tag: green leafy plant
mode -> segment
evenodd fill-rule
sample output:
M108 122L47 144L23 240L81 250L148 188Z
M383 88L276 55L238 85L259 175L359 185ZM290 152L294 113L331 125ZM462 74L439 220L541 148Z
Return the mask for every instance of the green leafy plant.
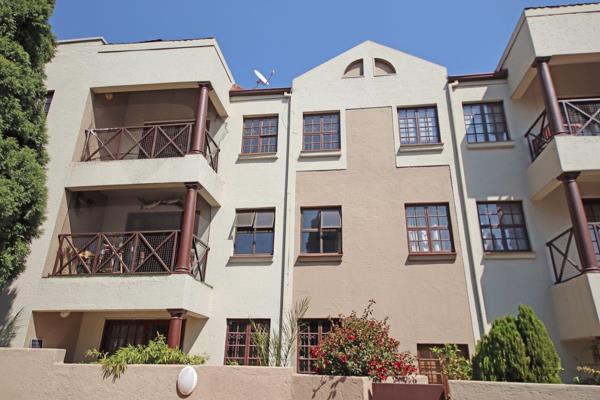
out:
M560 359L553 343L547 331L545 326L537 317L533 309L524 305L520 305L516 323L520 335L525 345L525 352L529 359L529 374L528 381L539 383L561 383L560 373L562 369Z
M46 141L44 103L46 92L44 84L44 66L53 56L55 43L48 20L54 8L54 0L0 0L0 210L0 289L23 270L28 253L30 241L39 235L45 212L47 195L45 166L48 158L45 149Z
M476 353L472 360L473 370L473 379L487 381L527 382L529 375L529 359L526 354L525 346L517 328L516 319L511 316L508 316L495 320L492 324L491 330L477 343Z
M417 371L414 363L415 359L409 352L399 352L399 342L389 336L389 326L387 322L387 318L382 321L373 318L373 309L375 301L371 300L360 317L354 312L347 316L340 316L339 324L335 325L319 346L311 348L311 354L316 360L316 371L321 374L330 375L355 376L369 376L375 381L384 381L391 377L394 381L403 381L412 382Z
M288 312L282 325L281 332L275 331L271 334L268 328L263 325L252 322L252 332L251 340L253 344L257 348L260 361L260 365L281 367L289 365L291 356L295 348L298 336L300 320L304 317L309 308L310 300L307 298L303 298L295 303L294 307Z
M94 359L94 361L102 365L105 378L112 376L115 379L120 377L124 372L128 365L137 364L192 364L196 365L206 363L207 357L203 355L188 355L179 349L170 348L166 343L164 336L159 334L156 339L152 340L146 345L130 345L121 348L112 354L101 352L96 349L91 349L86 352L87 357Z
M442 373L451 380L467 380L471 379L472 371L472 366L470 360L463 355L456 344L445 344L444 346L438 347L433 347L432 350L433 354L439 359L442 369Z
M576 369L579 375L573 378L573 382L577 384L600 385L600 369L589 366L578 366Z

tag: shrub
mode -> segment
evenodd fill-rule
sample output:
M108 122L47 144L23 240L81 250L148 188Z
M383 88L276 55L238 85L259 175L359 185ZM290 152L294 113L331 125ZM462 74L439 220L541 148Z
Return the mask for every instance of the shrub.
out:
M520 305L516 322L519 333L525 345L525 352L529 359L529 381L539 383L561 383L561 379L559 375L561 370L561 364L560 359L544 325L537 317L533 309L524 305Z
M398 381L405 380L410 381L412 376L418 371L414 365L414 358L409 352L402 352L398 350L399 342L389 336L389 326L386 318L382 322L372 317L373 312L372 308L375 303L372 299L360 317L354 311L348 316L340 316L340 323L335 325L319 346L311 348L311 354L316 360L316 372L327 375L358 376L369 376L375 381L384 381L388 378Z
M577 384L600 385L600 369L588 366L578 366L576 369L581 376L577 376L573 378L573 382Z
M511 316L507 316L494 321L491 329L488 334L483 337L477 345L476 353L472 360L473 366L473 380L495 381L527 382L529 374L529 360L526 355L524 342L519 334L515 318Z
M439 359L442 369L442 373L450 379L453 380L471 380L472 370L471 362L461 352L456 344L446 344L442 347L433 347L432 350L433 354Z
M204 364L208 357L201 355L188 355L179 349L170 348L166 343L164 336L159 334L155 340L151 340L147 345L130 345L121 348L111 355L101 352L96 349L91 349L86 352L86 356L91 358L102 365L105 378L111 376L118 379L128 366L126 365L137 364Z

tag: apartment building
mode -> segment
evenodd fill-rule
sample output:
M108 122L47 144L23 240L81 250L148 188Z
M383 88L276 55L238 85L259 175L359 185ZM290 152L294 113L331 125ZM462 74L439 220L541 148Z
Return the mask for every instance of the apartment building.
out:
M435 383L439 378L439 366L431 359L430 346L456 342L468 355L495 318L515 312L519 304L530 304L545 323L558 348L568 377L579 363L600 363L600 351L595 338L600 336L600 247L600 43L596 27L600 22L600 4L525 9L494 73L449 76L446 68L368 40L294 79L291 88L245 89L238 87L214 38L115 44L96 38L60 42L56 58L48 65L49 201L43 236L33 242L27 269L3 295L1 303L5 320L21 310L13 346L67 348L67 361L79 362L91 346L110 352L127 343L143 343L160 331L171 345L192 353L207 353L211 364L255 365L259 362L251 341L252 320L278 333L283 314L296 302L307 297L311 301L292 365L305 374L313 371L309 348L324 338L339 314L362 310L373 298L377 317L389 317L392 335L400 340L402 349L418 354L420 371Z

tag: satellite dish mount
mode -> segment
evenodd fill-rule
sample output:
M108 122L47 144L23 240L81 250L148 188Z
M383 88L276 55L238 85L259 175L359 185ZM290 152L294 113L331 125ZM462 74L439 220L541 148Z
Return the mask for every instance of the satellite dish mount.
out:
M275 70L271 70L271 71L268 78L267 78L259 71L255 69L254 68L254 73L257 79L255 89L259 87L260 85L267 86L269 85L271 79L275 72Z

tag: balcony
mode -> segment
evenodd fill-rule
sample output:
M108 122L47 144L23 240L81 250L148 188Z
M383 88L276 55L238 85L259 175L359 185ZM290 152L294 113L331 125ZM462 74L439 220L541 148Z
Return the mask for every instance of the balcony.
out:
M559 101L565 129L571 136L600 136L600 98L593 99L571 100L563 100ZM532 161L536 159L554 138L546 120L546 111L544 110L534 122L525 135L527 140Z
M553 191L559 185L558 176L568 172L581 172L579 180L594 183L600 183L600 128L600 98L580 100L563 100L559 102L562 111L565 130L569 134L552 135L548 127L545 111L539 116L524 136L527 138L532 162L527 171L530 195L533 200L541 200Z
M107 233L103 232L78 234L59 234L59 247L51 276L98 275L168 274L175 273L175 266L180 233L179 229L169 231L152 231ZM209 251L208 245L194 235L192 250L190 257L190 273L195 279L204 282L206 274L206 263Z
M554 238L546 244L550 253L553 270L554 280L556 284L566 282L579 276L585 273L578 256L574 239L574 234L572 226ZM599 264L600 264L600 223L589 223L588 225L595 253Z
M195 123L175 123L173 124L149 125L137 126L89 129L85 131L85 142L81 161L106 161L149 159L161 158L182 157L190 153ZM216 172L218 167L219 146L206 129L204 133L204 148L202 152L212 169Z

